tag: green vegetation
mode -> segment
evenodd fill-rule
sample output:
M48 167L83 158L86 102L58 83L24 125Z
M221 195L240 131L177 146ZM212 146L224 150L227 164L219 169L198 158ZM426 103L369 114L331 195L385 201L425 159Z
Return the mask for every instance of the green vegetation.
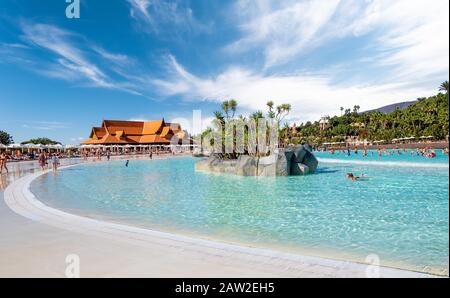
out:
M212 146L214 145L214 140L221 139L222 143L222 152L225 152L225 147L227 143L233 144L233 153L218 153L221 157L229 159L234 159L239 156L236 152L240 152L240 150L236 150L237 136L242 130L237 129L237 126L243 125L243 135L241 135L244 145L244 150L245 154L249 154L249 124L250 120L254 120L256 135L259 135L259 122L261 119L268 120L266 123L267 131L267 143L269 140L269 133L270 135L269 123L274 121L279 125L289 113L292 107L288 104L283 104L276 106L271 100L267 104L268 109L266 118L262 111L257 111L250 115L248 119L240 114L236 119L235 116L238 104L234 99L228 101L224 101L221 105L222 111L218 111L214 112L215 120L214 118L213 127L208 127L201 135L202 142L207 142ZM233 128L231 133L226 133L227 123ZM261 155L258 149L254 155ZM258 143L254 145L258 148ZM209 138L208 142L206 138Z
M7 145L9 145L13 143L14 142L12 136L7 133L8 132L2 131L0 129L0 144Z
M435 139L442 140L446 139L449 129L449 108L448 81L444 81L438 89L444 92L427 98L419 98L417 102L402 110L398 109L390 113L384 113L375 111L360 113L361 106L356 105L352 108L340 107L340 116L327 117L319 121L302 123L299 127L292 128L286 123L281 127L285 118L291 112L291 106L287 104L281 104L277 106L270 100L267 104L268 109L266 117L262 111L257 111L250 115L249 119L259 120L264 119L276 121L280 128L280 145L310 143L308 144L320 145L326 142L344 142L350 138L369 141L384 140L388 142L396 138L431 136ZM235 100L224 101L221 106L222 110L214 113L216 127L210 127L201 134L202 139L208 136L222 137L223 146L225 146L225 124L235 120L235 115L238 104ZM244 133L244 142L247 146L248 138L248 128L246 127ZM237 119L247 121L246 117L240 115ZM235 128L233 139L237 133ZM219 132L219 126L223 129ZM235 157L230 154L230 158Z
M445 95L446 93L448 96L449 89L449 83L450 82L446 81L442 83L439 88L439 91L445 91Z
M54 141L48 138L35 138L37 139L32 139L21 143L22 145L29 144L35 144L50 145L54 145L61 144L60 142Z
M448 81L441 85L440 90L447 92L444 94L440 93L434 96L426 98L419 98L417 102L403 110L398 109L388 114L376 112L359 113L359 107L355 106L352 111L347 108L342 116L329 117L325 118L326 124L325 129L321 129L319 121L313 123L309 122L303 123L294 130L292 129L284 134L288 141L294 143L307 143L320 144L326 142L339 142L344 141L349 137L354 137L362 140L367 139L368 141L383 140L390 141L395 138L431 136L435 139L442 140L446 139L449 129L449 112L448 89Z

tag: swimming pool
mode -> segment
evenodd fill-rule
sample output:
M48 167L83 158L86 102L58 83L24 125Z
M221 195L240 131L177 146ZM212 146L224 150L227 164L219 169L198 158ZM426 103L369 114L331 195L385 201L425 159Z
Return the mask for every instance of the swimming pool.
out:
M110 220L165 231L218 240L305 254L364 262L367 255L378 254L382 265L448 275L449 233L449 190L448 159L438 163L422 159L395 162L408 164L401 166L389 163L383 166L359 160L352 162L334 157L327 163L327 156L319 154L321 161L317 174L307 176L285 177L242 177L229 175L198 173L194 171L195 158L180 158L164 160L134 160L130 162L130 167L126 168L123 161L87 164L63 170L57 175L50 174L42 176L32 183L31 191L47 205L81 215ZM367 181L353 182L345 178L346 172L363 173L371 177Z

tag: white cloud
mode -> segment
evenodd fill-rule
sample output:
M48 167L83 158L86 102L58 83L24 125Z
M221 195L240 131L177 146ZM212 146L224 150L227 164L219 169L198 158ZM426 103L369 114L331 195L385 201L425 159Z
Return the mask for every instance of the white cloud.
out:
M238 3L236 10L243 21L240 27L244 33L244 37L229 46L229 49L240 51L250 48L255 45L264 45L265 66L269 67L281 62L285 62L303 50L309 48L311 43L315 43L319 32L328 22L333 15L339 3L339 0L330 0L328 1L304 1L300 2L286 1L279 7L271 2L265 1L258 3L259 5L247 1Z
M126 55L122 54L112 53L103 48L99 46L93 46L92 49L96 52L104 59L112 63L122 66L132 64L136 63L135 62L135 61Z
M128 0L130 7L130 13L133 18L139 21L143 21L144 26L144 30L154 33L165 34L169 32L176 34L183 31L200 32L209 32L211 25L209 24L204 24L200 22L194 17L192 9L186 5L187 1L181 1L177 0L173 1L161 0Z
M23 128L41 130L52 130L65 129L70 127L69 123L50 121L22 121L22 126Z
M24 33L23 39L35 45L48 50L56 54L60 57L57 61L64 69L81 75L87 78L96 84L103 86L108 86L109 84L106 80L106 75L95 65L88 61L77 47L70 43L69 38L73 35L69 32L54 26L43 24L37 24L31 25L27 24L23 24L22 29Z
M230 53L239 54L245 51L263 49L265 72L243 66L232 66L218 74L204 78L192 74L179 64L173 56L168 57L169 70L166 77L151 82L165 96L182 96L186 98L219 102L225 99L236 98L242 108L249 110L266 110L265 104L268 100L293 104L291 119L316 120L321 116L329 114L339 114L339 107L350 108L357 104L366 110L401 101L410 100L434 94L437 85L448 77L449 61L449 2L445 0L426 1L422 0L399 0L395 1L379 0L357 1L353 0L327 1L314 0L302 1L279 1L263 0L256 2L247 0L238 2L233 8L244 36L227 47ZM300 70L293 74L269 73L268 68L294 62L301 55L320 47L328 47L331 40L342 38L357 38L370 33L364 47L359 50L367 54L364 59L358 57L334 64L331 57L327 62L331 66L321 69L315 69L307 73ZM346 78L350 72L355 79Z
M91 44L81 36L53 25L43 24L34 24L22 22L21 27L23 34L21 37L23 41L27 43L28 48L39 48L47 51L54 55L46 61L45 58L39 61L41 67L34 66L34 70L40 73L54 78L63 79L69 81L79 81L86 80L91 86L124 91L132 94L141 95L135 86L131 82L125 81L120 82L112 78L107 72L116 69L112 67L125 66L133 61L125 55L111 53L98 46ZM103 69L88 57L95 53L102 57L106 65ZM76 43L79 39L83 43Z
M360 105L362 110L377 108L383 105L404 100L412 100L422 96L428 96L432 90L426 88L412 87L403 83L394 82L375 85L338 85L333 83L329 77L324 76L307 74L285 75L264 75L241 68L231 68L212 78L201 78L190 73L178 63L174 57L170 56L168 61L171 71L169 76L160 80L153 80L152 84L165 96L173 96L178 95L193 100L206 100L219 103L226 99L235 98L238 102L240 108L247 111L266 110L266 102L272 99L276 103L290 103L293 109L289 119L315 120L324 115L334 115L340 113L339 107L351 108L355 105Z
M264 64L266 69L271 67L288 63L302 55L322 46L326 47L329 41L341 38L361 36L370 33L376 35L369 46L384 54L378 63L393 65L403 70L401 75L407 75L413 72L425 72L425 74L448 71L449 17L449 0L436 0L432 1L422 0L368 0L364 1L356 0L339 0L323 1L319 0L287 1L266 0L258 1L255 6L254 1L243 0L238 2L234 7L233 15L237 16L236 20L243 35L241 38L227 47L230 52L252 51L256 48L262 49L265 59Z
M377 39L377 44L388 53L379 61L386 64L395 66L396 77L404 79L416 79L436 75L444 75L448 76L449 58L449 1L437 0L432 1L418 0L414 1L398 0L396 1L382 1L378 11L373 12L378 15L376 24L379 26L386 25L389 29Z

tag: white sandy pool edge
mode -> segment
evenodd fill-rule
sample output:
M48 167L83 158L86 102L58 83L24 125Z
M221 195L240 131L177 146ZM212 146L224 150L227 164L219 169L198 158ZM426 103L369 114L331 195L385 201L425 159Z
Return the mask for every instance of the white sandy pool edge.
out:
M229 258L248 264L266 264L270 267L285 268L298 272L293 276L305 276L309 271L312 276L335 277L366 277L367 265L358 263L279 252L271 250L248 247L194 238L108 222L97 220L67 213L47 206L38 200L30 191L30 185L32 181L49 171L27 175L8 186L4 193L4 199L7 206L16 213L30 219L59 228L87 235L93 235L140 245L145 243L179 249L185 252L201 253L209 257L225 260ZM380 277L433 277L433 275L386 267L380 267ZM76 166L76 165L64 167L65 168Z

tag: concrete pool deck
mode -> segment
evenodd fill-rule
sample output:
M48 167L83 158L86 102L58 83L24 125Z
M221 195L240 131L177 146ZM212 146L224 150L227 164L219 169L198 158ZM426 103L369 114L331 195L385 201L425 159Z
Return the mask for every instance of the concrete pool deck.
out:
M11 164L11 174L2 176L2 188L8 184L5 194L0 192L0 277L65 277L67 255L75 254L80 257L80 277L264 277L366 277L367 265L349 262L297 255L196 239L89 219L65 213L48 207L38 201L28 190L28 184L42 173L36 171L34 163ZM390 268L380 267L380 277L432 277L431 275ZM4 200L17 212L27 217L14 213L6 204ZM81 161L64 161L65 166Z

